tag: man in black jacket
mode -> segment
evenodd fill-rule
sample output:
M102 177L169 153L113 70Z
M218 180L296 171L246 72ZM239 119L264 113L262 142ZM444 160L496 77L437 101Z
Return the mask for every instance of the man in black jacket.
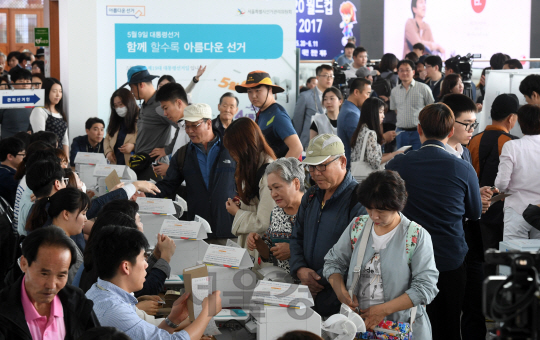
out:
M87 299L81 289L66 285L69 269L76 261L76 250L69 239L62 230L56 227L46 227L37 230L28 235L23 242L22 247L23 255L20 260L20 266L25 275L18 280L12 285L0 292L0 339L76 339L89 329L100 325L93 311L93 302Z
M186 181L186 198L188 209L185 216L187 220L193 220L194 216L198 215L208 221L212 229L208 242L225 245L227 238L235 238L231 232L233 217L227 212L225 202L236 195L235 174L236 164L223 144L223 137L218 130L212 128L212 115L210 106L206 104L193 104L187 107L187 96L182 86L177 83L170 83L161 87L156 94L156 100L159 101L166 117L175 122L183 116L186 131L191 141L182 147L172 156L170 165L164 179L156 184L162 192L155 197L165 197L174 198L174 194L184 180Z

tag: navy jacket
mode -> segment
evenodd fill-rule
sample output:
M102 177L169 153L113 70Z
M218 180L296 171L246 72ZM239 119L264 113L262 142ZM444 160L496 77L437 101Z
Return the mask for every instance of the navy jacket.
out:
M236 164L223 144L221 135L220 140L216 142L219 146L220 150L211 170L208 189L206 186L200 169L195 145L191 142L181 148L172 156L170 165L164 179L156 184L161 191L154 197L166 197L173 198L176 191L183 181L186 180L186 198L188 209L185 216L187 220L192 220L197 215L207 220L212 229L212 233L208 235L208 239L217 238L236 238L231 232L233 219L234 217L227 212L225 203L228 199L236 196L235 174ZM183 149L185 150L184 166L181 170L178 161L178 156ZM219 135L216 129L214 134Z
M306 267L312 269L322 278L317 282L325 287L323 291L319 292L315 298L315 305L314 310L323 316L328 316L339 312L340 303L331 286L323 276L324 258L328 252L337 242L346 228L354 217L367 214L365 208L359 203L351 204L351 200L357 200L354 193L357 183L348 170L345 178L331 198L327 200L323 209L321 207L325 191L316 186L307 191L303 197L297 214L297 218L290 242L290 272L295 277L299 268Z
M19 181L14 179L14 177L16 170L6 165L0 165L0 196L4 198L10 205L12 207L14 207L16 193Z
M88 135L83 135L74 138L71 146L70 153L70 160L71 166L75 166L75 163L74 163L76 155L79 152L102 153L104 152L103 140L94 147L91 146L88 140Z
M397 171L405 181L408 194L408 200L403 213L407 218L420 224L430 233L433 243L436 264L439 271L448 271L456 269L462 264L468 249L465 239L463 227L463 217L473 220L478 220L481 214L482 206L478 182L475 171L470 163L451 154L444 149L444 144L435 140L428 140L423 145L421 149L398 155L386 165L386 169Z

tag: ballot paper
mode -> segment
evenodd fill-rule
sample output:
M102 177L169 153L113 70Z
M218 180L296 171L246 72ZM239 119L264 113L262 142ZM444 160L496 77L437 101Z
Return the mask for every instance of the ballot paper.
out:
M105 157L103 153L78 152L77 153L74 162L76 164L89 164L93 165L100 164L107 164L106 158Z
M193 296L193 304L195 320L199 316L202 311L202 303L205 298L212 294L212 277L206 276L207 277L192 278L192 288L191 292ZM210 336L217 335L221 334L218 329L213 318L209 323L204 332L204 334Z
M300 285L261 280L255 288L253 293L252 302L256 303L269 305L289 308L302 309L313 306L314 302L308 287L304 285Z
M499 195L492 196L491 201L490 199L491 203L493 203L499 201L509 196L511 196L511 194L501 193L497 194Z
M215 265L236 269L247 269L253 267L254 264L245 248L238 248L225 246L215 245L209 245L209 246L203 259L203 263Z
M119 165L101 164L97 164L95 168L94 169L93 175L97 177L106 177L114 170L116 170L117 174L122 178L126 167L125 165Z
M190 221L164 220L160 232L160 234L168 236L173 239L194 240L202 240L207 238L207 234L204 228L200 222Z
M400 148L397 150L395 151L402 151L404 152L412 147L411 145L407 145L409 146L404 146Z
M139 206L139 212L146 213L158 214L169 215L173 215L177 212L171 199L154 198L144 197L138 197L136 202Z

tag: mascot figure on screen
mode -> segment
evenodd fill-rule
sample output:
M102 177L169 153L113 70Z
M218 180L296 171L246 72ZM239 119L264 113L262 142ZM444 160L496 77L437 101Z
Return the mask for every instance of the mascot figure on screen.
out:
M342 32L344 36L342 38L342 45L344 46L347 44L348 38L353 36L353 25L357 23L356 18L356 14L357 10L354 4L350 1L345 1L340 5L339 12L342 17L342 21L339 26L344 30Z

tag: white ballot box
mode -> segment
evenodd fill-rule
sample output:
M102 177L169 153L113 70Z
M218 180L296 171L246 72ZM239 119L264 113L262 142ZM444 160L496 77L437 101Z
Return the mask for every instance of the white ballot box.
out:
M171 277L174 281L178 278L183 281L183 269L196 266L202 259L209 245L204 240L175 240L176 248L174 255L171 258L170 267L171 265Z
M153 248L157 241L157 235L160 231L165 220L170 220L179 221L174 216L168 215L161 215L149 214L140 212L140 218L143 225L143 232L147 239L149 243L151 248Z
M97 177L98 195L102 195L108 192L105 183L105 179L114 169L118 175L121 179L134 181L138 179L134 171L127 166L123 165L99 164L94 166L93 176Z
M308 331L320 336L321 334L321 325L322 321L321 316L310 308L300 309L296 309L256 304L251 304L250 314L255 318L256 324L257 340L275 340L284 334L289 331L300 330Z
M107 164L107 161L102 153L98 153L78 152L76 156L74 161L75 169L79 174L80 179L86 184L87 188L96 192L97 194L97 178L93 176L94 169L97 164Z
M535 252L540 251L540 239L515 239L513 240L503 241L499 243L499 250L502 252L514 251L527 252ZM510 267L508 266L499 265L499 275L503 275L507 276L510 275L511 271Z

